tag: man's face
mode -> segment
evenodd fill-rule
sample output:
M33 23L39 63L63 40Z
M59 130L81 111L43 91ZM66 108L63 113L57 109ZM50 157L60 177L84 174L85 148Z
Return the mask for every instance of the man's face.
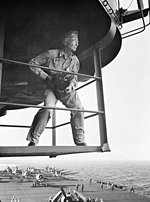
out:
M78 38L70 38L67 43L68 49L69 47L71 51L75 52L79 44Z

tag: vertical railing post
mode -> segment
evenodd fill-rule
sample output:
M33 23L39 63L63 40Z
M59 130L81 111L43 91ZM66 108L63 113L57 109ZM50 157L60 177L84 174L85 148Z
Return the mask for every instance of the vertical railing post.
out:
M53 110L52 123L52 146L56 146L56 127L55 129L56 123L56 110Z
M4 34L5 30L4 21L5 23L4 16L4 10L2 13L0 9L0 57L3 58L3 54L4 44ZM1 61L0 63L0 93L1 95L2 85L2 66L3 66Z
M144 9L144 7L143 0L137 0L138 9Z
M97 77L101 77L101 79L97 80L96 81L97 98L98 110L100 111L104 111L104 113L100 114L99 113L98 119L99 117L99 123L100 139L103 152L104 151L110 151L107 138L106 120L105 115L104 99L103 91L102 74L101 70L102 66L101 59L101 54L98 49L95 48L94 51L94 59L95 75Z

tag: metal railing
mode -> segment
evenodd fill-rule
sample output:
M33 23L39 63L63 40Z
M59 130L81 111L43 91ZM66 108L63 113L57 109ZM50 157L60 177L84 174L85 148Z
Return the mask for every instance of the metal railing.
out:
M94 80L88 82L87 83L82 85L75 90L78 90L96 81L97 80L101 80L101 77L98 77L84 74L69 72L64 71L51 68L39 65L30 64L25 62L18 61L2 58L0 58L0 61L4 63L12 64L16 64L21 66L22 67L26 67L30 68L31 67L40 68L46 70L50 70L58 72L62 72L66 74L70 74L84 77L89 78ZM50 109L64 111L77 111L82 112L93 113L93 115L88 116L84 117L85 119L90 118L97 115L105 113L103 112L105 111L87 110L83 109L83 110L80 109L68 108L52 107L40 106L28 104L24 104L12 102L6 101L4 102L0 102L0 105L14 106L21 107L30 108L28 107L35 108L46 109ZM7 125L1 124L0 125L2 127L13 127L26 128L30 128L30 126L26 126L22 125L18 126L19 125L11 125L5 124ZM52 130L65 125L70 124L70 122L66 122L58 125L54 125L51 127L46 127L46 129L52 129Z
M63 71L43 66L30 64L28 63L1 58L0 59L1 62L6 63L21 65L21 67L32 67L55 71L58 72L62 72L66 74L70 74L85 77L93 80L86 83L77 88L76 90L78 90L94 82L96 82L97 92L97 98L98 110L89 110L69 108L51 107L43 106L39 106L31 104L15 103L15 97L14 95L13 99L9 98L4 102L0 102L0 105L7 106L12 106L20 108L24 107L25 108L30 107L34 108L51 109L54 111L52 121L52 127L46 127L46 129L52 129L52 146L55 146L56 146L56 137L55 139L56 132L56 128L70 124L70 122L66 122L61 124L56 125L56 110L65 111L75 111L91 113L93 114L91 115L83 117L86 119L96 116L97 114L99 118L100 141L100 146L98 146L88 149L78 149L73 152L69 148L67 153L76 153L91 152L106 151L110 151L109 146L107 140L106 126L104 105L102 81L101 72L101 62L97 62L101 59L101 55L99 51L95 50L93 53L94 60L95 76L88 75L84 74ZM1 152L2 152L1 156L25 156L25 155L29 156L33 155L33 151L29 152L25 150L25 151L20 153L13 149L14 150L12 154L11 153L11 152L6 152L5 148L0 148ZM38 151L38 156L40 151L41 151L41 155L45 155L45 154L50 156L61 155L62 153L61 151L57 151L52 147L52 154L48 153L47 149L43 151L37 149ZM17 125L7 125L1 124L0 126L3 127L11 127L28 128L31 126ZM66 154L66 149L63 149L63 153ZM22 148L23 150L26 148ZM12 148L10 148L11 150L12 151Z

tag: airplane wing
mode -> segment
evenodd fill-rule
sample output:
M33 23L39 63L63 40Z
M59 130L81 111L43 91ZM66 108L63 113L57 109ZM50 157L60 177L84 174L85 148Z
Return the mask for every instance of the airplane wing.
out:
M86 202L87 199L86 198L84 195L74 190L73 190L75 194L78 198L80 198L85 202Z
M52 202L58 202L58 201L62 195L62 191L60 191L53 197Z

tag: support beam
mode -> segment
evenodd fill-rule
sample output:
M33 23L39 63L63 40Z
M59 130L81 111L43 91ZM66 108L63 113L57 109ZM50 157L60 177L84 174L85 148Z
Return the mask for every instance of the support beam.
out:
M98 110L103 110L104 112L103 114L99 114L99 125L100 135L100 139L103 152L104 151L110 151L107 138L106 122L105 115L104 98L103 91L102 74L101 70L102 66L101 59L101 55L98 49L96 47L94 50L94 60L95 72L96 76L100 76L101 78L101 80L96 80L97 99L98 106Z
M55 157L59 155L71 154L80 153L98 152L102 152L102 150L100 146L38 146L34 147L20 146L1 146L0 149L0 157L13 157L30 156L44 156Z

